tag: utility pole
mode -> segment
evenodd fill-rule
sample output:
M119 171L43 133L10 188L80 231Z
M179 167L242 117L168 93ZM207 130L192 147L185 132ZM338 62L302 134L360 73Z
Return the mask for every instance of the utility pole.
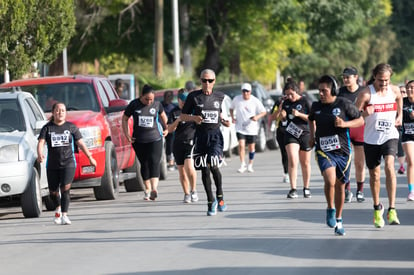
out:
M155 73L157 77L161 77L163 73L163 19L163 0L155 0Z
M174 65L175 69L176 77L180 77L180 57L179 28L179 21L178 16L179 18L178 5L178 0L172 0L172 5L173 31L173 35L174 55Z

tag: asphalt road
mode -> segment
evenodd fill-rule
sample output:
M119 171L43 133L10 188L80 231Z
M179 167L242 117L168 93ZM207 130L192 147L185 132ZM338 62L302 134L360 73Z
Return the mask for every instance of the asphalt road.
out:
M255 172L242 174L236 173L239 163L236 155L227 161L227 166L222 168L225 197L229 210L212 217L206 216L206 202L200 176L198 182L200 201L192 204L182 204L183 196L176 171L170 173L167 181L161 181L159 189L159 199L155 202L142 201L143 193L126 193L123 189L116 201L94 201L92 189L72 190L72 202L70 208L71 226L53 225L53 212L44 212L41 218L24 219L18 206L2 202L0 209L0 244L1 274L213 274L414 274L414 203L406 201L407 187L405 175L398 175L397 208L401 225L395 226L386 225L383 229L375 229L372 222L373 210L369 187L365 185L366 202L346 204L344 212L344 225L347 235L343 237L335 236L333 230L325 225L325 213L326 205L323 193L323 183L318 168L312 158L311 199L300 198L293 200L285 199L289 186L282 183L282 170L279 150L256 154ZM388 208L385 189L382 185L381 197L384 204ZM297 187L302 188L301 180ZM356 184L351 186L355 190Z

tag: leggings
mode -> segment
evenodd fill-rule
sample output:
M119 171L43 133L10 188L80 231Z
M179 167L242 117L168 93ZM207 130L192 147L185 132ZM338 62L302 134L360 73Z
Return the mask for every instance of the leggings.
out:
M222 180L222 176L220 171L218 167L204 167L201 169L202 175L202 180L205 190L207 197L207 199L208 203L212 203L214 200L214 196L212 190L210 172L210 170L213 175L214 180L216 187L216 192L217 200L220 200L219 201L223 199Z
M277 129L277 141L279 145L279 149L281 153L282 159L283 169L285 174L289 173L288 172L288 159L287 152L286 150L284 141L285 137L285 129L281 126L280 125Z
M162 154L163 144L162 139L157 141L146 143L142 143L134 142L133 145L134 150L140 162L141 166L141 175L143 180L147 180L151 178L158 178L160 175L160 163Z

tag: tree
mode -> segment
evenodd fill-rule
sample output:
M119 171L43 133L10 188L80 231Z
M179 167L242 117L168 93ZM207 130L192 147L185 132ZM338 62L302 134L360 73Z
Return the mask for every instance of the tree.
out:
M67 45L71 37L74 33L75 24L74 5L73 1L49 0L0 0L0 20L1 24L0 31L0 66L4 68L7 61L8 63L10 72L15 78L19 78L25 73L29 72L34 61L40 62L51 63L62 51Z

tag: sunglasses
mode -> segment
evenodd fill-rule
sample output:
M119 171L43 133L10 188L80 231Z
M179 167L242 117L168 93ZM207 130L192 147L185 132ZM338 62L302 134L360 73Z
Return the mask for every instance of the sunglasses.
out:
M206 79L202 78L201 80L203 83L207 83L207 82L211 83L215 81L215 79Z
M243 89L242 91L243 93L247 93L251 91Z

